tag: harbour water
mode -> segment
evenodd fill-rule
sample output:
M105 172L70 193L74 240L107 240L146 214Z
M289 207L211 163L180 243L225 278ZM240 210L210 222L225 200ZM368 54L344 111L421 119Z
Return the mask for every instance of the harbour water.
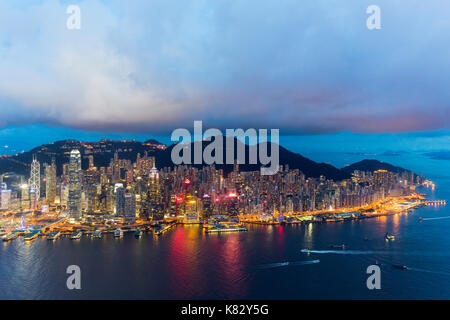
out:
M62 237L53 242L40 238L25 244L23 238L0 244L0 299L446 299L450 298L450 205L422 207L407 213L356 221L292 226L274 226L248 225L248 232L205 234L199 226L178 226L157 237L147 233L137 240L132 233L125 233L121 239L105 233L102 239L92 239L85 236L78 240ZM430 194L429 199L450 199L450 178L445 168L447 161L436 160L424 165L423 173L437 184L436 190L426 189L421 191ZM381 263L381 290L369 290L366 285L368 265ZM66 268L70 265L78 265L81 269L81 290L68 290ZM395 235L395 241L384 240L385 232ZM407 270L394 268L392 264L409 266ZM329 247L345 243L345 250ZM309 253L301 251L309 248Z

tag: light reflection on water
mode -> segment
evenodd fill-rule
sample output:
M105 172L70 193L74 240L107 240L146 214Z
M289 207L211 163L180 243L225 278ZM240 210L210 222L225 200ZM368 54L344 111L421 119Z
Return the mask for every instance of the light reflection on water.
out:
M78 241L62 238L52 242L40 238L26 245L21 238L0 246L0 298L15 299L83 299L95 298L130 299L246 298L253 299L283 299L358 298L405 299L450 298L450 219L430 219L450 216L449 205L437 207L422 207L410 213L356 221L296 226L269 226L251 225L248 232L207 235L202 232L199 226L179 226L156 238L150 233L137 240L132 233L126 233L122 239L118 240L107 234L101 240L84 237ZM382 265L382 290L372 292L366 288L366 268L377 261ZM65 286L67 277L66 268L72 264L80 265L82 272L82 289L78 291L68 291ZM301 249L329 251L330 246L344 243L349 252L371 252L364 254L350 254L302 253ZM437 199L450 199L449 181L443 180L433 196ZM276 265L286 261L299 262L295 266L255 269L259 265ZM385 232L396 235L395 241L384 241ZM406 265L411 269L406 271L393 268L392 264ZM312 261L320 258L320 263L302 264L301 261ZM418 217L423 217L425 221L419 221Z

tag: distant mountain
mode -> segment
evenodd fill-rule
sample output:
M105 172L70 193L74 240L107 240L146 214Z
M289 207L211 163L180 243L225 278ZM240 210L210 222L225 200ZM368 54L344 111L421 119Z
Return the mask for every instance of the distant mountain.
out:
M63 164L68 162L70 151L74 149L78 149L82 156L82 166L85 170L88 166L88 159L89 155L94 155L94 164L99 167L109 165L110 159L114 157L115 152L119 153L119 158L135 161L138 153L143 157L146 151L149 156L153 156L158 157L159 154L163 153L167 146L154 140L144 143L133 140L112 140L102 139L101 141L95 142L84 142L73 140L64 140L40 146L29 151L11 156L0 156L0 173L11 172L28 175L33 155L36 155L37 159L42 165L45 163L51 163L52 158L55 158L58 174L61 174Z
M284 166L288 165L290 169L298 169L304 173L308 177L319 177L323 175L329 179L340 180L347 178L347 174L342 172L338 169L328 164L315 162L298 154L292 152L279 145L279 164ZM241 141L234 139L234 159L237 159L238 146L243 146L245 151L245 157L246 161L248 163L250 147L248 145L244 145ZM166 154L160 159L160 163L164 163L164 166L173 166L171 159L171 153L176 144L173 144L166 150ZM261 164L239 164L240 171L256 171L260 170ZM223 169L225 173L231 172L233 169L233 164L215 164L216 169ZM191 151L191 159L194 159L194 147L192 142L190 147ZM227 150L225 141L222 152L224 159ZM203 145L203 150L210 143L206 141ZM268 143L268 153L270 156L271 146ZM202 167L202 165L192 165L195 167Z
M148 140L147 140L143 143L147 144L162 145L164 144L162 144L158 141L154 139L150 139Z
M104 139L97 142L84 142L73 140L65 140L43 145L26 152L10 156L0 156L0 173L11 172L28 175L33 155L35 155L41 164L50 163L52 158L55 158L59 175L62 171L62 165L68 162L70 151L77 148L82 156L82 166L85 170L88 166L88 159L91 154L94 158L94 163L96 167L108 166L116 151L120 159L136 161L138 153L143 157L146 152L150 156L154 156L156 160L156 167L161 168L174 166L171 157L172 150L176 145L167 146L153 139L142 142L131 140L121 141ZM384 169L395 172L407 171L408 170L375 160L364 160L340 169L325 163L318 163L291 151L279 146L279 164L284 166L288 165L290 169L298 169L304 173L306 177L318 177L322 175L329 179L338 180L349 178L354 170L373 171L380 169ZM249 158L250 147L235 139L234 148L234 159L237 159L238 146L244 147L246 163ZM262 165L259 164L240 164L240 171L258 171ZM216 168L222 169L227 173L233 171L233 165L222 164L215 164ZM193 159L194 147L191 143L191 159ZM227 150L224 142L223 151L224 159ZM203 142L203 151L209 143ZM193 165L200 168L205 164ZM269 143L268 151L270 155L271 147Z
M410 171L403 168L391 165L391 164L376 160L372 159L366 159L353 164L346 166L341 170L347 174L351 174L354 170L367 171L386 170L397 173L406 172L404 171L410 172Z

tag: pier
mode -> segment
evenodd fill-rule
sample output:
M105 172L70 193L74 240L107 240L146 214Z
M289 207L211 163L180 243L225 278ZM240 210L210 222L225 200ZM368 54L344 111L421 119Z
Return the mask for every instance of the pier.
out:
M159 236L160 235L174 227L177 224L175 223L168 223L170 224L166 224L164 227L156 228L155 229L154 234Z
M440 205L446 205L447 203L447 201L445 200L433 200L431 201L421 201L420 203L427 206Z

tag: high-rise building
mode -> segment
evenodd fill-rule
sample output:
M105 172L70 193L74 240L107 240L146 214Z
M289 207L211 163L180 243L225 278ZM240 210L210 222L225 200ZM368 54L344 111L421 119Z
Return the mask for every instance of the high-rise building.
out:
M56 160L52 159L52 164L47 166L46 166L45 170L46 186L46 199L47 203L53 203L55 202L56 194L56 166L55 161Z
M10 209L11 190L9 190L7 189L7 185L4 183L1 184L0 197L0 209L2 210L6 210Z
M94 157L93 155L89 155L88 160L89 158L89 169L95 168L94 167Z
M136 219L136 197L134 194L127 192L124 197L124 212L123 214L124 222L134 222Z
M69 187L68 204L69 214L71 218L77 219L81 218L82 214L82 198L81 200L82 192L82 183L81 179L82 175L81 162L81 156L79 150L72 150L70 154L69 169Z
M34 211L37 207L37 203L40 199L40 164L37 160L35 156L33 156L33 160L31 166L31 170L29 182L30 192L31 195L32 193L31 207Z
M115 216L122 217L124 216L125 206L125 188L124 190L123 184L119 183L115 184L115 192L114 190L115 196Z

